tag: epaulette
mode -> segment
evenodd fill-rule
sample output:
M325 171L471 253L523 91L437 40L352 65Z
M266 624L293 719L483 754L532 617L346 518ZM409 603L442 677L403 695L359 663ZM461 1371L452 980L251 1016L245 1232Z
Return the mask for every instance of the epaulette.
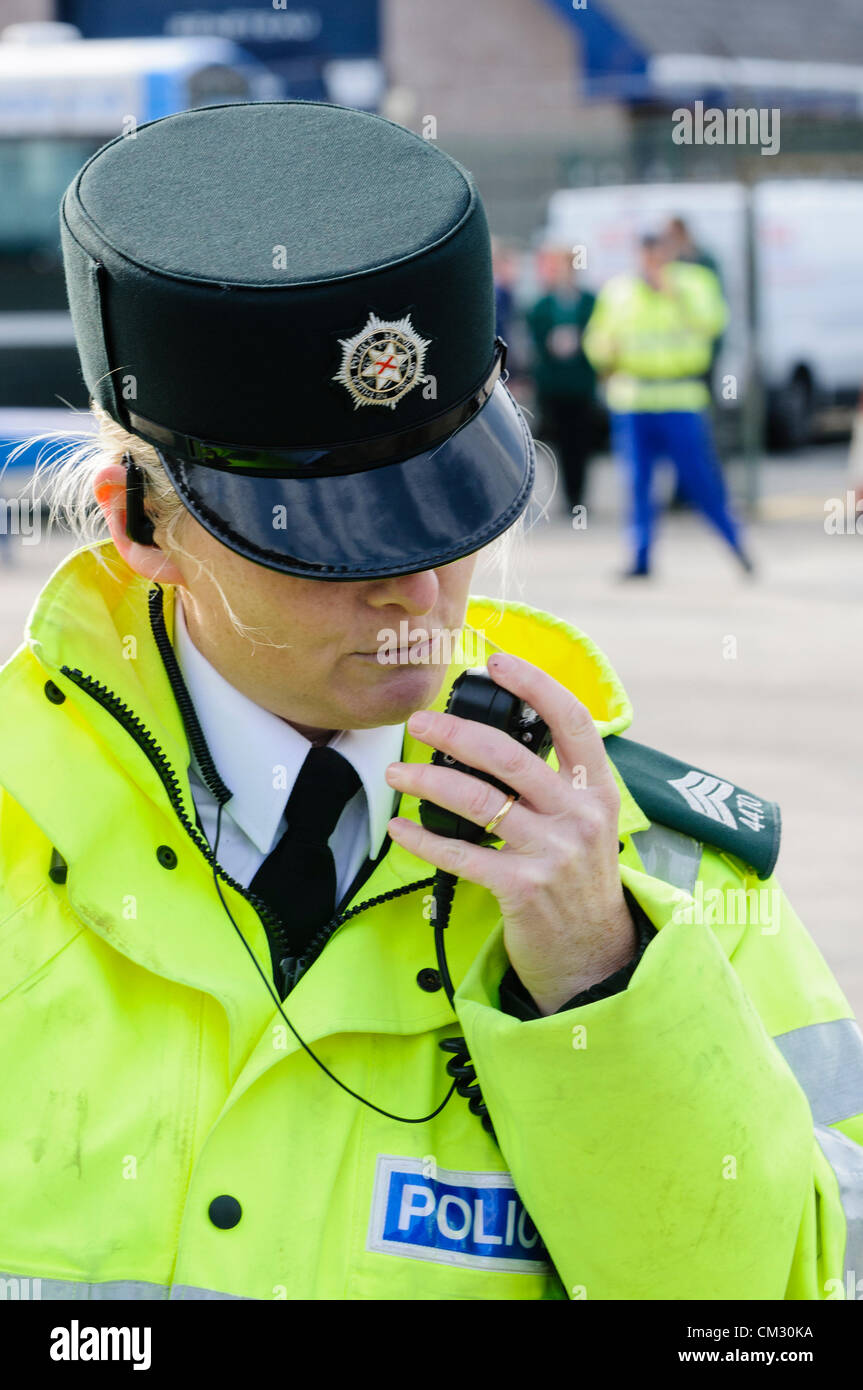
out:
M638 805L650 819L738 857L753 868L760 879L767 879L774 869L779 851L781 828L781 812L777 803L758 797L728 781L652 748L616 735L610 735L604 740L605 748Z

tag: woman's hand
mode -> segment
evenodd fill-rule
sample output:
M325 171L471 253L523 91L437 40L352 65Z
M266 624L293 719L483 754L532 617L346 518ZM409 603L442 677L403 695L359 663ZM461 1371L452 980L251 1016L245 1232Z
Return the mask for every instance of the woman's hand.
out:
M496 682L531 705L550 727L560 767L557 772L506 733L480 723L437 712L419 711L407 721L410 734L464 763L495 775L519 795L495 831L507 843L503 851L439 836L408 820L394 817L388 827L391 838L419 857L444 870L486 887L500 902L506 950L515 972L544 1015L553 1012L570 998L622 967L636 952L636 932L623 894L618 865L619 793L599 735L586 708L565 687L530 662L508 655L493 655L487 669ZM394 763L386 771L389 784L405 793L429 800L485 827L505 804L504 793L480 779L447 767Z

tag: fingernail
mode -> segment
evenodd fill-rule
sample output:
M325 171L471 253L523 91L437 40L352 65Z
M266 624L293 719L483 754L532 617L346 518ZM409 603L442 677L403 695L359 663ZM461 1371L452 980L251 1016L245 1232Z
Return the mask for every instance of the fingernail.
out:
M408 721L408 728L411 733L421 733L429 727L430 721L428 714L422 710L411 715Z
M494 654L489 660L487 664L495 670L500 671L505 671L513 666L512 660L509 656L502 654Z

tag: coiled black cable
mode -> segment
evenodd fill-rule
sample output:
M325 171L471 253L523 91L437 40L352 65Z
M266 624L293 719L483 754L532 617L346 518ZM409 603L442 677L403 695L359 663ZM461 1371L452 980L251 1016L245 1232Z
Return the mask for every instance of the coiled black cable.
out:
M456 1092L468 1101L469 1110L480 1119L484 1129L496 1140L495 1131L481 1092L465 1038L461 1035L445 1039L438 1044L442 1050L453 1054L446 1066L447 1074L454 1079ZM457 880L455 876L439 868L435 874L433 886L432 917L434 925L434 940L439 974L450 1005L454 1008L454 989L446 959L444 933L449 922Z

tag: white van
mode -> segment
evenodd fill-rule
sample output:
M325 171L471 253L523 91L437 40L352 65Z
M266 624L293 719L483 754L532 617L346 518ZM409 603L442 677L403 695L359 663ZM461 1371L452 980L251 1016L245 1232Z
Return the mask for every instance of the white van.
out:
M814 413L828 405L855 405L863 378L863 182L851 180L784 180L756 185L754 196L757 236L759 344L764 377L781 423L779 431L792 444L808 438Z
M757 324L756 347L766 394L771 434L776 442L794 445L809 439L817 412L830 405L854 405L863 379L863 253L859 234L863 223L863 182L852 180L766 180L750 190L735 182L650 184L562 190L552 194L542 240L585 248L581 283L595 291L612 275L635 266L637 233L676 215L686 220L695 242L717 261L731 315L716 367L720 408L735 409L741 402L729 393L737 381L741 398L747 377L751 321ZM751 208L757 303L750 305L747 291L748 216ZM733 383L723 400L721 388L724 379Z

